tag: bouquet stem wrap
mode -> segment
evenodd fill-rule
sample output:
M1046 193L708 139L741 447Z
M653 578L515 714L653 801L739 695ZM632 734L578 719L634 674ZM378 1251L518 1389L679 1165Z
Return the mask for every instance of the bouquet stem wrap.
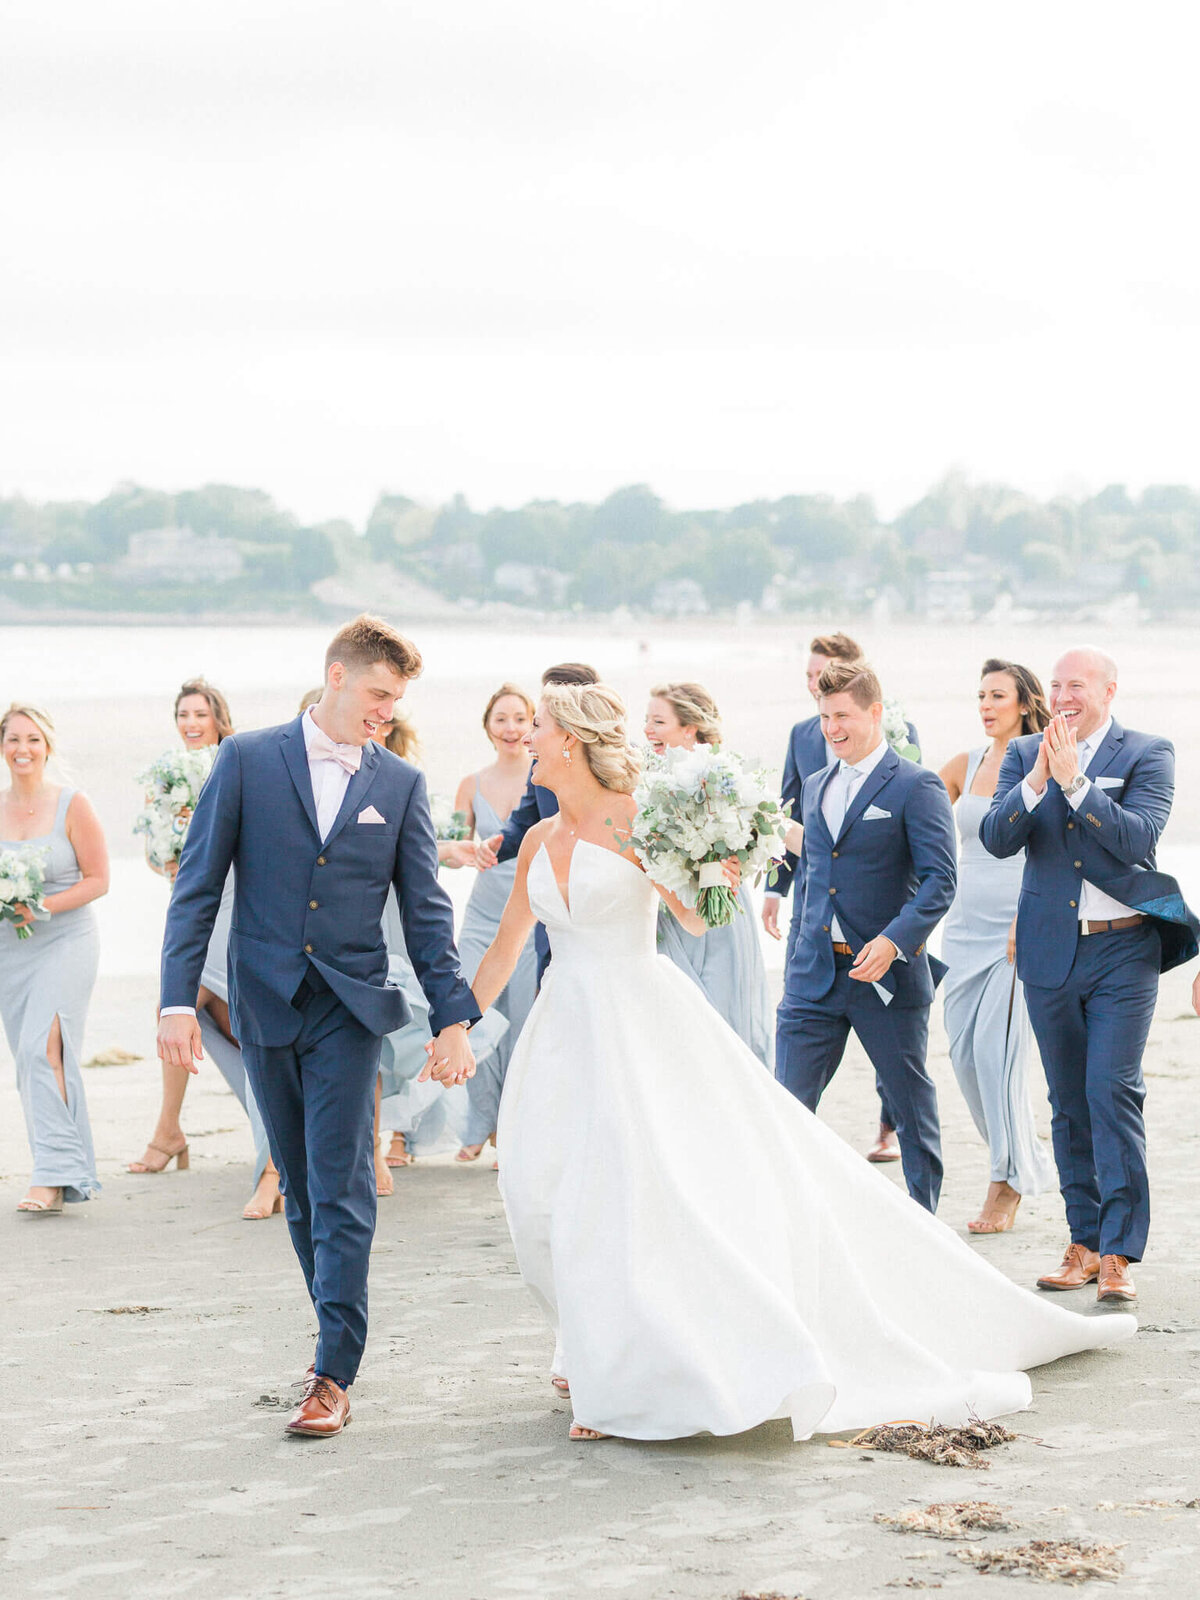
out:
M696 909L710 928L731 925L735 914L742 914L742 909L735 892L728 884L722 859L700 863L698 875L698 891L696 901Z

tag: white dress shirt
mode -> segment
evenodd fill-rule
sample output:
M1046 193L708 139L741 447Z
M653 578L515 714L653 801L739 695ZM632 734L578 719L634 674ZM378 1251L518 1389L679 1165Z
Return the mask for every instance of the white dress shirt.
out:
M338 761L313 757L314 733L320 733L313 719L313 711L311 706L303 716L302 727L308 760L310 778L317 815L318 830L322 843L326 841L346 794L351 775Z
M1081 886L1078 907L1078 918L1081 923L1122 918L1138 914L1134 909L1116 900L1085 879ZM1107 737L1113 721L1111 715L1103 725L1085 739L1077 741L1077 753L1080 772L1086 773L1091 761ZM1034 793L1026 777L1021 783L1022 795L1027 811L1032 813L1041 802L1046 790L1039 794ZM1090 780L1066 800L1068 804L1077 814L1093 788Z
M886 741L882 739L859 763L851 764L839 760L838 770L827 786L822 799L822 814L832 838L836 842L841 826L861 783L876 767L887 749ZM847 943L836 914L831 918L831 938L836 943Z
M310 778L317 815L318 830L323 844L327 839L345 796L351 775L339 762L327 759L314 759L312 752L314 723L311 706L303 715L302 726L308 760ZM178 1014L196 1015L194 1007L179 1006L163 1008L160 1015L164 1016Z

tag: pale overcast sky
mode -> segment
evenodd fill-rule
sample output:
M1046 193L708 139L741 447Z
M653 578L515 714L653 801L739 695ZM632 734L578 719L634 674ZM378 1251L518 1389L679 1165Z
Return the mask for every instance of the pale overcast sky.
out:
M381 488L435 501L461 489L479 507L540 497L599 498L621 484L647 480L674 505L717 505L792 492L872 493L892 512L953 465L1041 492L1200 479L1197 14L1194 4L1056 0L983 7L958 0L720 0L337 0L0 0L0 350L0 492L97 497L123 477L173 489L216 479L264 487L305 517L364 516Z

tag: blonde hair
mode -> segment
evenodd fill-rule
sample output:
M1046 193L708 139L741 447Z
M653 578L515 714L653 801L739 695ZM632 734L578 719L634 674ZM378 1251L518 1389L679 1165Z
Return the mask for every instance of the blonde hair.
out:
M699 683L683 681L659 685L651 690L651 697L664 700L671 708L682 727L695 728L697 743L715 746L720 743L722 730L718 707L709 692Z
M298 710L302 714L319 702L323 694L323 687L316 687L305 692L300 701Z
M591 685L546 685L542 697L547 710L558 726L578 739L592 774L604 788L620 793L631 794L639 777L640 759L628 739L626 729L626 707L617 692L603 683Z
M415 764L420 754L420 741L414 725L405 713L397 705L394 715L392 728L384 742L387 749L399 757Z
M56 738L53 720L47 713L32 705L13 702L0 718L0 741L4 738L10 720L15 716L23 716L32 721L41 733L45 741L47 749L47 759L54 755L56 748Z

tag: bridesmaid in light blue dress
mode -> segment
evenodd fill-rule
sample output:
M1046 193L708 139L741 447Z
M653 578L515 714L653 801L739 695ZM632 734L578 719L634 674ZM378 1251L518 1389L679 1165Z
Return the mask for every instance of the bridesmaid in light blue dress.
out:
M234 878L231 870L223 892L207 950L197 1002L197 1013L205 1055L218 1069L248 1116L254 1145L253 1192L242 1213L243 1220L256 1221L283 1213L278 1174L270 1154L266 1131L247 1080L240 1049L234 1037L228 1003L227 952L234 900ZM189 1166L188 1142L181 1126L181 1111L190 1073L162 1064L163 1092L158 1121L142 1158L129 1163L126 1170L135 1174L161 1174L174 1162L178 1171ZM214 747L234 731L225 695L201 677L184 681L174 701L174 719L181 742L188 749ZM174 869L163 873L173 884Z
M52 720L34 707L12 705L0 720L0 742L12 784L0 797L0 849L36 852L42 859L44 915L36 917L25 907L20 922L0 921L0 1012L14 1063L33 1161L30 1187L16 1209L32 1215L61 1214L64 1202L85 1202L100 1190L80 1064L85 1019L98 967L99 935L91 902L106 893L110 882L107 851L100 824L87 797L77 790L46 783L46 765L55 748Z
M708 1000L767 1068L773 1072L773 1011L758 932L758 918L747 887L737 890L742 913L730 924L697 936L686 932L665 907L660 908L658 923L659 950L696 983ZM719 745L722 736L718 709L710 694L698 683L680 682L660 685L652 690L643 731L649 745L658 752L668 747L692 748L697 744Z
M1029 1071L1035 1044L1014 959L1015 923L1025 855L1000 860L987 853L979 839L979 825L990 806L1009 739L1042 730L1049 719L1039 681L1026 668L995 659L985 662L979 693L979 711L989 743L954 757L940 773L955 806L960 843L957 895L943 925L942 958L949 967L942 989L952 1065L975 1124L989 1146L991 1181L981 1214L966 1226L977 1234L1010 1230L1022 1197L1058 1187L1051 1154L1037 1136L1030 1098Z
M427 1061L425 1047L431 1038L428 1002L409 959L396 894L389 891L381 925L388 953L389 981L403 991L412 1013L409 1022L384 1038L381 1050L376 1111L376 1174L378 1195L392 1194L394 1186L389 1169L407 1167L417 1156L438 1154L460 1146L467 1116L467 1092L463 1085L447 1087L432 1081L418 1082ZM419 741L412 723L402 713L390 722L379 725L375 739L393 754L412 763L418 761ZM472 1028L471 1043L478 1062L484 1059L507 1029L507 1021L497 1013L491 1013ZM438 850L442 864L453 869L474 863L474 846L466 841L439 841ZM392 1132L387 1155L381 1158L378 1137L380 1126Z
M484 729L497 755L494 763L461 781L454 809L464 813L473 832L485 840L500 832L513 808L525 794L531 762L525 743L535 708L526 693L506 682L491 696L482 718ZM472 1044L476 1054L476 1074L467 1082L468 1110L459 1161L474 1161L496 1131L501 1093L511 1055L537 992L537 954L532 934L495 1008L507 1029L490 1050L488 1038L477 1038L482 1023L472 1030ZM516 858L480 873L469 900L457 941L464 975L469 983L496 934L516 874Z

